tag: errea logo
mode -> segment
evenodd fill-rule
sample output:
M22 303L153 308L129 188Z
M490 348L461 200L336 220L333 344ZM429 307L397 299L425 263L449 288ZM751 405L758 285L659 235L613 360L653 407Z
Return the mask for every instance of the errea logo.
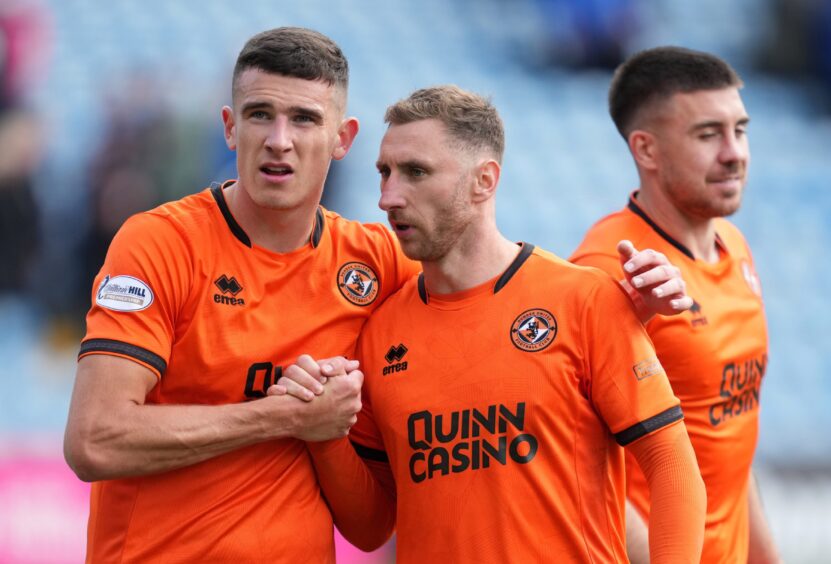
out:
M403 343L396 346L391 346L384 358L389 365L383 368L382 374L386 375L407 370L408 366L408 362L402 360L408 351L408 348Z
M232 275L229 279L227 275L223 274L214 281L215 286L219 289L221 293L214 294L214 302L226 305L237 306L241 306L245 305L244 299L235 297L243 290L242 286Z

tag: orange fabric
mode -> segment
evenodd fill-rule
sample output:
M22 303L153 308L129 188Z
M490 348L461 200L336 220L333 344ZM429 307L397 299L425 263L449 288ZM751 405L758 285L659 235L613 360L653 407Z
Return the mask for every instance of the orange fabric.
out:
M161 379L145 400L151 404L230 404L261 396L283 367L305 352L317 357L353 354L358 333L371 312L417 269L401 254L393 235L381 225L362 225L321 209L311 243L290 253L278 254L245 243L247 237L227 210L221 188L214 188L130 218L115 237L95 284L81 354L118 354L154 369ZM87 560L97 562L126 561L333 561L332 519L318 488L305 443L297 440L283 440L247 447L192 466L157 475L93 483ZM116 311L110 308L144 307L137 311ZM359 273L374 272L374 280Z
M358 350L364 372L364 409L349 436L377 456L388 455L397 488L397 562L614 562L625 561L623 452L615 439L626 440L661 427L661 416L669 412L680 419L680 410L645 332L620 286L599 271L577 267L526 243L522 253L502 278L458 294L428 297L428 305L420 298L418 278L410 281L375 313L362 332ZM648 366L648 376L638 380L634 366Z
M695 304L690 311L671 317L656 316L645 325L684 411L685 421L707 491L707 518L702 561L706 563L747 561L749 531L747 485L757 440L760 390L767 363L767 332L760 287L748 246L736 227L724 219L715 220L721 255L719 263L711 264L692 258L639 215L635 199L627 208L604 218L592 227L571 258L575 263L599 267L618 279L623 275L615 249L616 242L623 238L631 240L637 249L651 248L663 252L680 270ZM627 458L627 487L629 498L646 517L649 512L649 497L644 477L632 460Z
M394 484L381 482L356 453L348 438L329 441L307 443L321 488L333 515L336 526L343 536L352 544L365 551L375 550L388 540L395 526L395 499Z
M679 423L668 426L631 444L627 451L635 458L647 481L651 497L650 560L652 564L679 564L683 563L698 564L701 556L706 508L706 497L695 456L690 444L685 426Z

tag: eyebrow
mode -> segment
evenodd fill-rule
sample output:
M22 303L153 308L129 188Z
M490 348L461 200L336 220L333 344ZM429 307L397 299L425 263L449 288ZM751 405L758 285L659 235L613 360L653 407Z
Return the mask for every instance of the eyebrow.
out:
M724 122L716 120L710 120L693 125L690 129L690 131L697 131L702 129L713 128L718 128L722 127ZM750 121L750 117L743 117L736 122L736 125L747 125Z
M274 110L274 106L271 102L254 100L254 101L245 102L241 108L241 113L246 113L259 110ZM315 108L300 106L292 106L288 109L289 113L309 116L318 120L322 120L324 116L323 112Z

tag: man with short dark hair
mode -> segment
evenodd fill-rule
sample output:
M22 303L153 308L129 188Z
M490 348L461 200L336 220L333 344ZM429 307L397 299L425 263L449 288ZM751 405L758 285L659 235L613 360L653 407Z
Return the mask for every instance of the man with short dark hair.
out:
M66 459L80 477L93 483L87 561L272 562L334 562L331 513L320 492L306 442L345 436L360 409L361 374L352 362L346 375L330 379L316 401L305 402L288 395L266 397L266 391L285 373L307 371L320 378L318 358L352 355L358 332L371 312L416 271L385 227L348 221L318 206L330 160L344 158L358 130L357 119L345 117L348 74L346 58L332 41L315 31L281 27L254 36L242 50L234 72L233 105L222 109L227 145L237 152L239 178L130 218L115 237L96 282L82 346L65 441ZM393 515L376 512L373 529L363 541L375 547L390 535Z
M633 55L616 70L609 90L609 111L634 158L641 183L624 209L596 222L570 260L600 268L615 276L622 276L621 264L609 247L622 238L662 252L681 272L695 305L687 312L671 319L655 317L645 325L685 414L685 421L707 491L707 519L702 562L778 562L778 556L760 506L751 468L758 433L759 393L767 364L768 342L760 284L747 243L737 228L723 217L733 214L741 203L750 156L747 138L748 116L740 96L741 78L726 62L710 54L676 47L658 47ZM628 499L651 524L653 506L643 476L632 459L627 459Z

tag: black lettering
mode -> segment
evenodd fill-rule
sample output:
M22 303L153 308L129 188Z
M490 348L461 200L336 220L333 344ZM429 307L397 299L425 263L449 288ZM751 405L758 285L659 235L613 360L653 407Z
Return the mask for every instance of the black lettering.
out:
M501 417L499 423L499 432L504 434L507 430L507 426L506 421L510 421L513 427L517 430L522 431L524 427L525 409L525 402L518 402L515 414L511 413L507 407L501 404L499 406L499 412Z
M442 443L447 443L452 441L458 433L459 419L459 412L452 412L450 415L450 428L448 433L443 432L443 422L445 419L445 415L437 415L435 418L435 432L437 440Z
M470 410L465 409L462 413L461 430L461 438L467 440L470 436Z
M245 396L253 399L265 397L267 389L271 386L273 365L269 362L263 362L252 364L248 371L245 388ZM263 373L261 385L257 385L259 379L258 377L259 373ZM278 367L279 372L275 381L279 378L279 374L281 374L282 368Z
M447 450L441 446L436 448L432 449L428 455L428 460L427 464L428 468L428 478L433 478L435 472L439 471L441 475L447 475L449 472L449 455Z
M486 440L481 440L483 453L482 467L488 468L490 464L490 457L494 458L504 466L507 462L507 436L500 436L498 439L498 447L496 448Z
M411 479L416 483L423 482L426 478L426 473L422 471L423 472L416 472L416 463L420 462L424 462L425 458L424 453L420 452L416 452L411 456L409 464Z
M728 384L728 379L733 380L735 368L735 364L732 362L724 366L722 380L719 393L721 397L729 398L731 395L729 391L733 384Z
M512 460L518 463L525 464L534 459L538 449L538 441L533 435L525 433L519 435L512 440L510 447L510 456ZM519 454L519 447L523 444L528 444L528 452L524 455Z
M471 410L474 421L472 437L479 437L481 427L484 427L488 432L492 434L496 433L496 405L492 405L488 407L488 412L486 416L476 409Z
M455 464L451 467L453 473L459 473L467 470L470 465L470 459L464 451L469 450L469 443L463 442L455 445L452 450L453 459L459 463Z
M214 294L214 299L215 303L220 303L221 296L218 294Z
M410 447L416 450L429 450L432 442L432 417L430 412L425 410L420 412L415 413L409 416L408 421L408 437ZM423 421L422 427L424 440L416 439L416 424L419 420Z

